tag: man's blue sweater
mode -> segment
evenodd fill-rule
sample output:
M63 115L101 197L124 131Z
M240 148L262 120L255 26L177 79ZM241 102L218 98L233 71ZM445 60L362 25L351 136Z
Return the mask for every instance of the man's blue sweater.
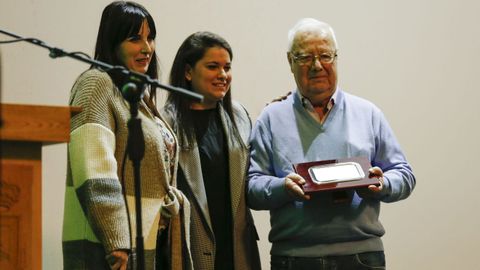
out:
M379 109L370 102L337 89L337 95L335 103L324 124L320 124L306 111L298 94L294 93L284 101L272 103L263 110L256 123L251 136L251 162L249 170L248 193L248 203L251 208L270 210L271 230L268 238L272 243L271 255L310 257L353 254L363 252L384 250L380 237L386 232L379 220L380 202L394 202L408 197L415 186L415 178L388 123ZM354 190L347 191L350 201L346 203L335 203L332 198L333 192L322 192L313 194L310 200L300 202L293 199L287 192L284 186L285 176L294 171L291 164L313 161L345 158L367 156L372 165L380 167L384 173L384 186L381 192L369 197L361 196Z

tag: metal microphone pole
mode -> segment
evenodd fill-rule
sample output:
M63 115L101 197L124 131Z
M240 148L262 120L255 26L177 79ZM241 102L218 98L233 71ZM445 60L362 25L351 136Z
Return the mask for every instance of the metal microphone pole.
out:
M141 191L141 176L140 171L141 161L144 157L145 143L142 129L141 120L138 116L138 105L143 96L143 91L144 85L140 85L140 87L133 83L128 83L123 86L122 91L123 96L130 103L130 111L131 117L128 122L128 130L129 132L127 142L127 152L129 157L133 164L134 176L135 200L136 218L136 256L137 270L144 270L145 265L144 248L144 243L142 223Z

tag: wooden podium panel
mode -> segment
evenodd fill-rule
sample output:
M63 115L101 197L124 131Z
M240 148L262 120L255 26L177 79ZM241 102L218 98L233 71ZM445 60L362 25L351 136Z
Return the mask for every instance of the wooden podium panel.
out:
M1 120L0 133L0 248L0 269L4 270L17 269L42 269L42 224L41 215L42 211L41 200L42 191L41 172L41 151L42 145L55 143L68 142L70 129L70 114L80 111L78 108L11 104L0 104L0 116Z
M2 169L0 173L1 180L0 185L1 194L0 201L0 233L1 237L0 256L0 269L41 269L41 252L27 252L29 249L33 251L41 250L41 178L41 160L35 160L28 161L24 160L1 160L0 165Z
M43 106L29 105L1 104L0 110L2 122L2 126L0 129L0 139L11 141L32 141L44 143L56 143L69 141L70 115L80 111L78 107Z

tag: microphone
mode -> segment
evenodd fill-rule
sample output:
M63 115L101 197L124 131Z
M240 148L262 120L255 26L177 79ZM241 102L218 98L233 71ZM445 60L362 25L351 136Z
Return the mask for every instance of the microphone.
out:
M145 85L141 84L142 87L138 87L138 85L132 82L128 82L121 88L122 95L128 102L132 103L136 103L140 101L143 97L144 95Z

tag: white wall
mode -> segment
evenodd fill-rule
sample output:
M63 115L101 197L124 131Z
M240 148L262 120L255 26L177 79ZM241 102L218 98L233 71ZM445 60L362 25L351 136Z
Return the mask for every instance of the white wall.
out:
M301 17L314 17L330 23L336 31L340 47L339 56L340 85L349 92L369 99L382 108L402 145L418 179L417 187L412 196L405 201L383 205L381 219L387 231L384 239L389 269L480 269L480 264L476 256L480 248L479 181L478 171L480 150L479 107L480 18L477 14L480 6L476 0L411 0L395 1L375 0L353 1L340 0L336 1L305 0L297 1L265 0L224 1L212 0L140 1L153 13L157 23L158 35L157 47L165 81L176 50L186 36L197 30L209 30L223 35L231 44L234 50L234 97L243 103L255 119L267 101L292 89L294 83L286 61L286 32ZM71 51L82 51L92 54L101 11L109 1L37 0L1 0L0 5L0 28L24 36L36 37L52 45ZM67 105L69 90L76 77L87 65L71 59L50 59L46 50L27 43L1 45L3 66L1 102L54 105ZM61 269L61 228L63 209L64 180L66 171L66 145L44 147L43 188L43 256L45 269ZM255 218L261 234L261 252L264 268L269 270L268 213L256 211ZM9 38L0 34L1 40Z

